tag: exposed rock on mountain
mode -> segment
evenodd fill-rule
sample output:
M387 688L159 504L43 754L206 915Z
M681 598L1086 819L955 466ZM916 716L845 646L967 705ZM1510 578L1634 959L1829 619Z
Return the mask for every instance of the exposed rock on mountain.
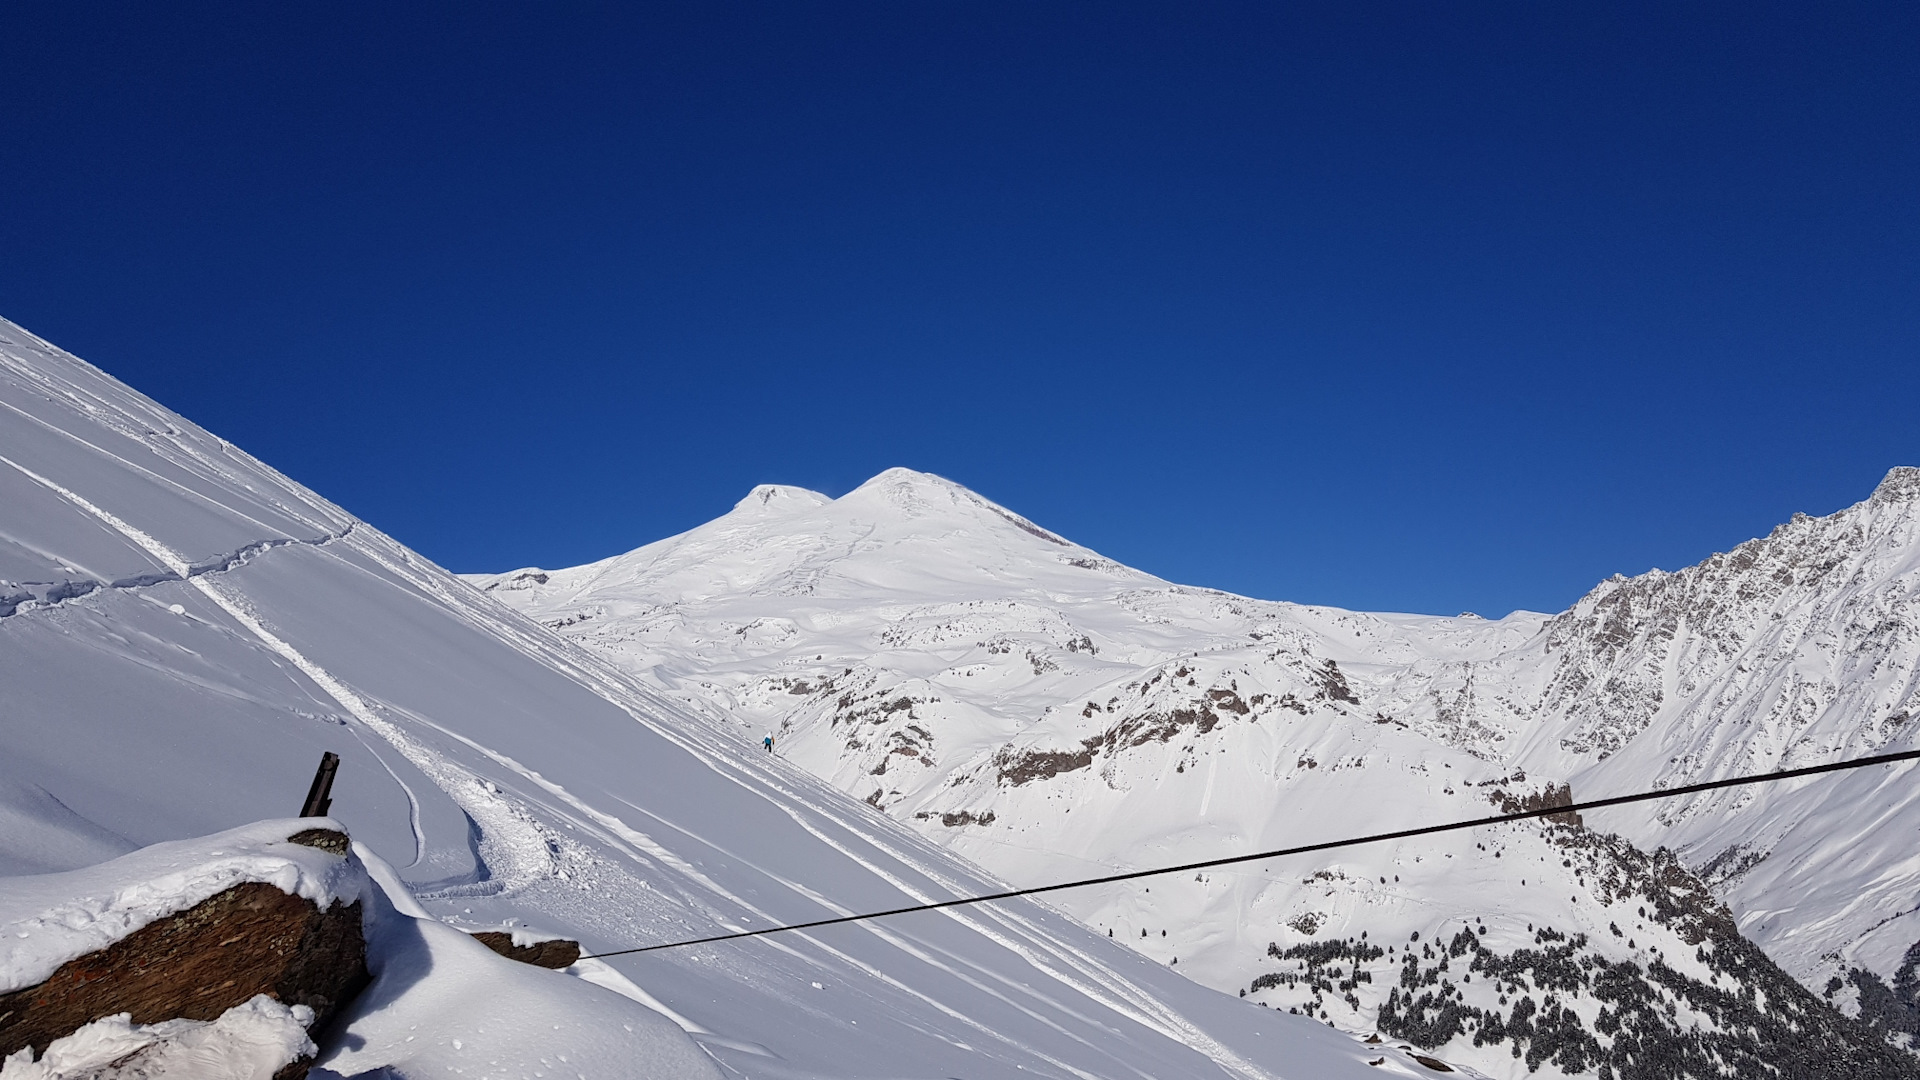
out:
M1821 519L1804 516L1690 569L1608 580L1560 616L1518 612L1499 620L1372 614L1255 600L1171 584L1119 565L935 476L892 469L838 500L792 489L757 489L730 514L687 533L590 566L473 577L474 583L746 736L777 735L780 754L1019 884L1213 857L1523 807L1826 761L1911 745L1915 664L1920 655L1920 469L1895 469L1866 502ZM1826 1000L1857 1016L1864 1001L1896 1000L1901 961L1920 937L1907 856L1920 811L1904 773L1878 771L1609 810L1584 823L1538 824L1339 852L1336 856L1058 895L1063 906L1186 974L1357 1030L1402 1024L1438 1039L1388 977L1330 995L1270 965L1344 939L1402 942L1484 920L1484 947L1512 957L1551 928L1585 971L1706 1002L1709 990L1785 1002L1770 958L1815 994L1802 1019L1844 1043L1863 1029L1820 1014ZM1720 914L1710 937L1746 959L1724 970L1694 955L1700 931L1646 915L1708 889ZM1582 1012L1595 1049L1534 1062L1580 1075L1625 1067L1613 1048L1659 1037L1622 1019L1617 1039ZM1750 1017L1706 1009L1700 1029L1734 1038ZM1606 884L1644 864L1670 867L1627 893ZM1893 1030L1905 1014L1875 1005L1867 1018ZM1464 1028L1440 1042L1474 1054ZM1475 1020L1483 1069L1491 1035Z

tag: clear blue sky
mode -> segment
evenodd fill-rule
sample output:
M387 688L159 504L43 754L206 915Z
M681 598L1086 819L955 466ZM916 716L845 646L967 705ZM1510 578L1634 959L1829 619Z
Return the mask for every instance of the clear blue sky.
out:
M0 313L93 361L457 571L577 564L682 530L723 512L755 482L788 482L838 494L894 464L942 473L1107 554L1164 576L1264 597L1439 613L1561 608L1606 574L1685 565L1803 511L1823 514L1864 497L1889 465L1920 464L1920 5L993 3L247 6L15 3L0 36Z

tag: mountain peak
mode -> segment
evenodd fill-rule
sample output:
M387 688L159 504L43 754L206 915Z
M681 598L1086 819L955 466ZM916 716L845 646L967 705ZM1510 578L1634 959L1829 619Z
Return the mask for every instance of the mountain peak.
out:
M893 467L881 472L844 496L841 500L856 503L879 502L910 517L918 517L943 506L976 504L987 501L961 485L934 474L900 467Z
M902 467L893 467L880 473L843 498L847 500L876 499L910 517L920 517L942 506L960 506L974 512L985 511L1029 535L1053 544L1071 547L1071 542L957 483L939 476Z
M958 493L973 494L963 486L934 474L897 466L886 469L860 485L855 491L878 493L891 498L924 496L931 493L953 494Z
M1920 468L1909 466L1896 466L1889 471L1873 492L1871 501L1880 504L1888 504L1920 500Z
M789 514L827 505L832 501L828 496L808 489L785 485L763 484L755 487L734 506L733 513L761 516Z

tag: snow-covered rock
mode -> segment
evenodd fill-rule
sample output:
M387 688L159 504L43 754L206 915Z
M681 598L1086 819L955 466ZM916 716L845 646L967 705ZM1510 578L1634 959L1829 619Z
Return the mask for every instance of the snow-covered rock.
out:
M41 983L68 961L102 950L165 917L183 912L224 891L246 883L265 884L324 909L361 902L369 890L365 874L349 860L319 848L288 841L288 837L313 828L339 827L328 819L285 819L258 822L209 836L157 844L97 865L55 874L0 879L0 994Z
M0 1080L270 1080L288 1063L311 1056L316 1049L307 1032L314 1018L311 1010L301 1005L286 1005L262 994L207 1021L175 1019L152 1024L133 1024L126 1013L101 1018L53 1042L36 1062L32 1049L19 1051L0 1064Z
M205 838L160 844L84 869L34 877L0 878L0 1056L10 1063L0 1075L95 1076L277 1075L314 1051L307 1032L332 1016L367 980L361 913L374 888L359 865L346 856L346 837L327 819L286 819L250 825Z

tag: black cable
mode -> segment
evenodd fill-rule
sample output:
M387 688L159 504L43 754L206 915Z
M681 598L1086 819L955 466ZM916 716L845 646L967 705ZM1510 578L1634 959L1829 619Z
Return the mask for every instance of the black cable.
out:
M597 958L633 954L881 918L902 914L996 901L1041 893L1314 852L1602 808L1740 786L1920 759L1920 749L1897 753L1701 783L1564 805L1236 856L1225 857L1148 870L1141 870L867 913L745 931L602 953L583 958Z

